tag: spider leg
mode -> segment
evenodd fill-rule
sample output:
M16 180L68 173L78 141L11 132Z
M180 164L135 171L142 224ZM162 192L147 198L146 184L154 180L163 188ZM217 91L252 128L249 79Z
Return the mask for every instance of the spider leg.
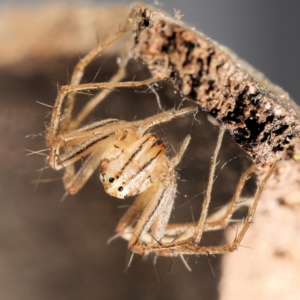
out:
M232 216L235 211L244 205L245 200L240 198L241 193L247 179L250 174L255 170L257 166L253 163L242 175L240 178L236 188L235 193L228 205L221 208L216 212L212 215L208 216L205 221L203 231L209 231L218 230L226 228L231 221ZM168 224L166 227L165 235L169 237L169 241L171 237L178 239L182 240L188 236L190 238L197 228L198 222L193 223L179 224Z
M105 141L106 142L118 138L121 134L120 132L116 134L115 132L105 132L101 134L96 134L88 137L74 147L70 147L62 154L58 153L62 146L59 144L51 152L51 156L49 156L48 160L51 167L57 170L64 168L73 164L77 161L84 157L88 155L96 149Z
M138 196L135 201L130 207L123 217L120 220L116 230L119 236L126 240L130 241L133 235L134 227L136 223L139 219L149 203L155 195L155 193L157 190L157 185L153 185ZM171 195L165 203L161 207L159 212L156 218L151 226L151 234L148 232L143 233L140 238L144 243L149 243L153 242L153 238L156 241L160 241L164 235L164 229L166 226L170 216L173 205L176 189L177 188L173 189L174 195Z
M240 178L236 188L235 193L233 197L227 206L225 207L226 211L225 215L221 218L219 219L214 218L214 214L210 216L206 219L205 230L217 230L226 228L230 222L233 214L241 205L239 204L243 204L244 199L241 199L241 193L244 186L249 176L252 172L254 172L257 167L256 164L252 164L242 175ZM215 212L215 216L216 216L225 210L222 207L219 211Z
M166 227L170 218L172 207L173 209L174 200L176 195L177 187L176 180L174 183L173 182L174 186L172 189L173 194L170 196L168 201L166 201L164 206L161 210L156 219L151 227L151 232L156 241L161 241L164 236ZM169 165L168 163L169 172L174 172L175 174L175 169L180 162L187 148L189 143L190 143L191 137L188 135L184 140L179 150L175 156L171 159ZM177 176L175 175L174 174L173 178Z
M117 229L118 235L124 239L130 241L135 233L134 232L134 228L147 206L152 200L155 196L159 183L156 183L139 195L119 222ZM176 188L173 191L174 195L170 195L161 207L159 211L157 212L157 216L153 222L150 226L152 232L144 232L140 235L140 239L145 243L150 243L154 240L159 240L163 237L164 233L164 229L169 219L171 211L173 204Z
M232 202L235 198L232 198L231 202L217 210L217 211L207 217L205 224L204 231L211 231L218 230L226 228L231 221L232 221L231 217L233 213L242 207L245 206L249 207L253 202L254 198L242 198L237 201L236 202L233 210L231 210L232 206ZM173 223L167 224L165 231L165 235L163 239L165 242L169 242L181 240L189 238L193 235L197 222L191 223Z
M80 112L78 114L74 120L72 120L69 126L69 131L71 131L78 128L79 126L84 120L92 111L98 105L114 90L112 89L103 89L87 102ZM128 61L123 61L119 68L117 72L108 82L109 83L114 83L119 82L125 77L126 73L125 66L126 68L126 62ZM73 94L68 94L71 95L75 95Z
M123 127L124 121L120 121L117 119L106 119L104 120L98 121L88 125L86 125L76 130L63 134L59 135L57 139L57 141L61 144L61 148L68 148L72 146L74 146L85 140L85 139L94 135L98 135L105 132L106 133L113 131L117 131L118 130L118 126L116 125L122 124Z
M69 93L74 92L88 90L96 90L108 88L115 88L119 87L126 88L139 87L156 81L152 78L144 80L135 82L133 81L127 82L107 83L109 82L103 83L94 83L82 84L74 86L70 85L66 85L61 87L55 102L54 106L51 120L50 125L47 131L47 136L46 136L49 147L53 147L52 146L55 141L56 136L57 137L59 132L61 132L61 116L64 114L61 112L63 104L65 98Z
M234 195L229 203L225 206L221 208L213 214L207 217L205 222L203 231L209 231L218 230L226 228L231 221L232 216L234 212L243 206L250 206L253 202L253 198L250 199L240 198L241 193L247 179L250 174L256 169L256 165L252 164L241 176ZM185 240L192 237L194 233L197 226L198 222L192 223L175 223L167 224L163 241L166 242Z
M101 55L103 49L112 43L127 31L128 31L130 24L129 17L124 26L117 32L102 43L98 45L93 49L79 61L75 67L71 77L70 86L75 86L79 85L84 73L85 68L94 60ZM64 114L64 119L60 126L60 130L63 132L68 131L70 128L69 128L72 116L73 109L75 104L75 100L76 94L72 93L68 95L64 109L63 116ZM118 77L113 79L118 81L124 76L123 71L125 70L122 70L116 74ZM78 119L79 120L72 124L72 128L76 128L82 120ZM85 112L88 113L93 108L87 108ZM83 116L85 117L83 112Z
M134 202L120 220L116 229L119 235L120 236L124 239L129 241L131 239L133 230L135 224L138 220L144 210L149 202L150 202L152 197L155 192L155 190L152 186L143 192L136 198Z
M74 176L69 176L67 172L63 178L65 190L70 194L74 194L78 192L83 186L94 172L97 167L98 169L102 155L105 150L106 146L101 146L103 147L97 147L97 150L96 150L89 155L81 167Z
M170 189L171 193L170 194L162 206L156 218L151 227L151 235L154 240L159 243L161 243L160 242L164 236L166 227L170 218L170 217L174 203L175 198L176 194L177 188L176 180L175 179L173 185Z
M199 111L197 106L195 107L188 107L183 109L177 110L171 110L165 111L159 114L146 118L147 119L131 122L132 125L138 127L138 134L141 136L151 128L159 124L168 122L175 118L178 118L193 114L195 114Z
M200 241L205 227L205 222L208 214L208 210L211 198L211 194L213 185L215 170L216 168L217 158L221 145L222 140L224 135L225 129L224 127L221 127L219 133L216 147L214 151L213 155L211 159L210 171L208 180L208 184L203 204L202 206L201 215L192 238L194 244L199 244Z
M133 230L132 235L129 241L129 248L134 252L136 252L135 249L140 243L144 241L144 236L147 236L147 234L159 215L164 209L170 201L170 197L174 196L176 189L176 182L175 177L173 180L169 180L165 182L158 184L156 191L139 218L136 225Z
M277 160L273 165L271 165L266 175L263 179L259 184L256 191L252 204L249 208L248 214L244 221L243 225L241 229L237 234L233 242L229 244L218 246L200 246L194 243L190 239L168 243L161 243L159 244L155 243L144 245L146 244L139 243L135 248L135 252L141 254L147 254L154 251L157 255L166 256L174 256L186 254L187 255L209 255L222 254L235 251L239 246L244 236L250 225L258 203L265 184L269 178L274 172L278 164Z
M66 143L66 147L78 144L84 138L107 131L117 131L128 127L132 128L136 128L138 132L137 136L141 137L152 127L162 123L168 122L175 118L183 117L187 115L194 114L198 111L198 107L188 107L183 109L175 111L166 111L161 113L154 116L149 117L145 119L131 122L127 122L121 121L117 119L107 119L90 124L84 126L69 133L61 134L58 139L61 143Z

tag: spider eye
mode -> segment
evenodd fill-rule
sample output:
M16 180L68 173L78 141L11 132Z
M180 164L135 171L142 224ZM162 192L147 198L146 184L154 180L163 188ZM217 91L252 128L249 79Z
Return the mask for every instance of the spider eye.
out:
M104 174L101 174L102 180L102 182L105 182L106 178L106 173L102 173Z
M123 187L121 185L118 189L118 191L121 191L119 192L123 191Z
M115 179L112 177L110 179L109 177L109 182L112 183L113 183Z

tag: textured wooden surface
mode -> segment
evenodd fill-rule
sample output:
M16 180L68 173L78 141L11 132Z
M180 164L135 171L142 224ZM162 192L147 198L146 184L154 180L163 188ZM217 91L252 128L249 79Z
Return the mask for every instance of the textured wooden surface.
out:
M155 78L168 80L179 90L181 94L197 102L203 110L207 111L226 127L227 133L252 157L253 161L259 164L265 164L281 157L283 151L299 137L300 131L300 118L298 114L299 110L293 101L286 92L271 83L258 72L244 63L229 51L195 30L187 27L184 23L167 16L159 11L146 6L137 4L133 8L132 23L135 29L136 55L144 61Z

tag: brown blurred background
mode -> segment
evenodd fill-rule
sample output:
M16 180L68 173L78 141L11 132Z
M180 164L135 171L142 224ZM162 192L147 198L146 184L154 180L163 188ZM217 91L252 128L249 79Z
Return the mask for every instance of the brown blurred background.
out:
M27 156L24 149L39 150L46 148L43 134L50 109L35 102L37 101L52 105L57 93L57 85L68 84L68 78L79 57L116 30L125 21L128 6L105 6L68 3L47 4L39 2L25 3L0 1L0 139L0 204L0 299L220 299L239 299L241 295L260 289L256 295L257 299L267 299L265 294L274 295L274 282L267 288L260 274L254 274L251 281L243 272L247 267L239 262L222 266L221 258L192 257L187 260L193 271L189 273L180 259L159 258L154 266L152 257L137 260L129 270L125 271L129 256L126 242L118 238L107 246L106 241L113 235L117 222L133 199L124 201L106 196L100 185L97 172L77 195L67 197L64 202L60 202L64 192L61 180L62 173L46 169L35 191L33 181L39 177L37 170L44 167L45 157L37 155ZM165 1L165 9L172 13L172 8L181 9L185 21L195 26L220 42L227 45L266 74L269 78L289 91L296 100L298 95L299 67L299 18L295 0L284 6L268 1L246 3L238 1L217 2ZM192 215L197 219L207 178L209 159L214 147L217 131L208 121L205 114L199 113L195 122L191 117L158 127L154 130L168 142L170 157L186 134L191 133L193 140L180 167L179 193L171 220L191 220ZM144 89L113 92L88 121L111 117L129 120L140 119L158 112L155 96ZM230 198L239 175L250 161L226 138L218 167L228 163L219 173L213 197L212 211ZM88 69L84 82L92 81L99 69L97 81L106 81L117 69L116 58L123 43L119 41ZM164 108L169 109L181 100L171 87L164 87L159 90ZM143 65L132 62L129 66L127 80L149 76ZM293 273L284 288L293 292L289 299L298 299L297 274ZM205 244L225 242L221 232L205 236ZM255 246L255 250L242 249L238 252L251 253L259 261L259 246ZM230 280L233 274L241 274L244 290L237 289L237 276ZM230 294L228 286L236 287L236 294ZM229 234L235 234L235 228L229 228ZM269 271L274 273L285 266L284 262L279 269ZM246 192L250 193L252 187L251 182ZM80 101L86 101L88 97L82 96ZM220 289L221 273L224 279ZM267 243L266 236L261 239ZM46 184L41 181L50 179ZM122 41L128 41L129 35ZM270 224L267 219L264 224ZM233 257L236 253L227 255Z

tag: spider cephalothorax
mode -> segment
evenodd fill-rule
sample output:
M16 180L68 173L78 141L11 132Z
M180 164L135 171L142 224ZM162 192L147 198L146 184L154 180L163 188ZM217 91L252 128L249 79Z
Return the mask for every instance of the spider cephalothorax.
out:
M110 144L104 154L100 164L100 179L106 192L111 195L118 198L125 198L128 196L134 196L141 193L151 185L153 184L158 175L160 170L159 166L166 163L166 158L164 155L166 147L163 141L158 139L156 135L151 133L147 134L138 140L136 136L132 131L126 133L124 138Z

